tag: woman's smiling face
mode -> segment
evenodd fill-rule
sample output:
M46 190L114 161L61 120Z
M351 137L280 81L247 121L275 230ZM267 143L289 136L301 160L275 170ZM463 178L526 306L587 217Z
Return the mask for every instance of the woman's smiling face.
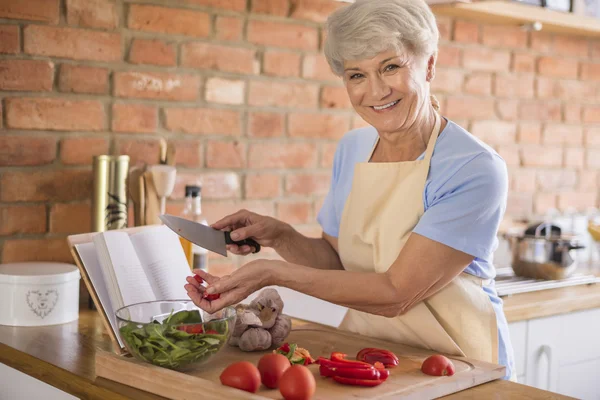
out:
M427 61L414 57L409 57L404 53L400 53L394 50L390 50L379 54L373 58L345 62L343 79L351 102L354 108L361 117L380 132L391 132L409 128L415 121L418 113L424 102L425 98L429 99Z

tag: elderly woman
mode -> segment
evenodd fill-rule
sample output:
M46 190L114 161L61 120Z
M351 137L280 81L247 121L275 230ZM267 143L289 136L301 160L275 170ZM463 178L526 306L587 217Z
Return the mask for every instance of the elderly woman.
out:
M353 4L337 10L328 18L325 54L333 72L342 78L353 108L371 126L350 131L341 139L335 155L330 189L317 218L323 230L322 238L307 238L282 221L243 210L214 223L213 228L232 230L232 239L254 238L260 245L274 248L283 260L257 260L220 279L198 270L208 283L207 293L221 293L220 300L209 302L202 299L203 289L190 277L185 289L197 305L210 312L243 300L251 293L268 285L279 285L350 308L340 327L360 334L504 365L507 370L506 379L514 377L513 353L501 301L494 289L492 255L497 246L497 231L505 210L507 191L507 172L505 163L495 151L452 121L438 114L438 104L430 95L430 84L434 78L439 34L434 16L423 0L357 0ZM230 246L229 252L247 254L254 250L246 246Z

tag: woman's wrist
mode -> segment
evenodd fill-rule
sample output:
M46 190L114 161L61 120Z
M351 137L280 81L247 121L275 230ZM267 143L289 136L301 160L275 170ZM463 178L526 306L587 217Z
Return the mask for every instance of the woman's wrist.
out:
M277 230L277 234L278 238L274 241L274 245L273 247L275 251L279 253L279 251L287 249L290 243L293 242L293 236L296 231L294 229L290 224L280 221L280 225Z
M281 286L281 282L282 282L281 278L283 271L286 267L288 263L282 260L269 260L267 268L267 274L268 278L265 286Z

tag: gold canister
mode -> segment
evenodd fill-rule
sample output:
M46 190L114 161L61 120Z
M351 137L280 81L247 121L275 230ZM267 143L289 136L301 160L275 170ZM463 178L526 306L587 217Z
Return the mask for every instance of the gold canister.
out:
M99 232L116 229L126 228L128 223L128 213L127 180L129 165L129 156L125 155L112 156L106 155L100 155L93 158L93 177L92 210L92 231Z

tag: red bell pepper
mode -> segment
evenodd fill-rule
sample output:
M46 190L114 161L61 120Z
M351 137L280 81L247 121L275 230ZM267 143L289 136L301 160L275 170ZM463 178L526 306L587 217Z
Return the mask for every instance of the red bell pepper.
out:
M212 301L220 298L220 294L216 293L218 294L205 294L204 298L209 301Z
M333 376L332 379L339 383L350 385L358 386L371 387L378 386L386 380L384 379L362 379L350 378L339 376Z
M321 376L329 377L338 376L350 378L363 379L375 380L380 379L380 372L376 369L370 369L348 368L332 368L321 365L319 369Z
M360 350L356 357L358 360L372 364L376 362L381 362L387 367L394 367L398 365L399 361L397 356L392 352L387 350L374 348L367 348Z
M348 360L338 361L334 361L327 359L323 357L319 357L317 362L321 365L323 365L329 368L346 368L369 369L374 369L373 365L366 363Z
M333 361L345 363L349 365L353 365L371 364L362 361L348 360L346 357L348 356L344 353L338 352L332 352L330 358Z

